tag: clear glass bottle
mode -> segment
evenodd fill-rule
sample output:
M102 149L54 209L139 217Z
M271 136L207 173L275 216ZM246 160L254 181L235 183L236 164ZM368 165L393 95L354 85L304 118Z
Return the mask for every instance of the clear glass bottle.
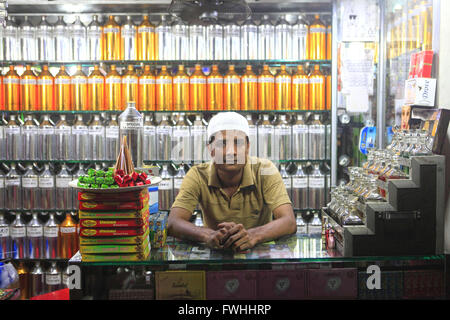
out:
M296 121L292 126L292 142L293 146L292 151L292 159L297 160L309 160L309 126L305 123L303 114L298 114Z
M37 60L38 58L36 47L36 38L35 40L36 33L36 29L30 22L28 16L24 16L24 22L20 26L20 42L21 56L22 60L29 61Z
M44 115L41 123L38 129L38 160L52 160L55 154L54 150L55 146L55 129L53 125L50 121L49 115Z
M162 120L158 125L156 129L156 133L157 155L157 160L164 161L171 160L172 140L173 134L173 127L168 120L168 115L162 115Z
M50 170L49 165L45 163L44 170L41 174L38 179L39 183L39 187L41 198L40 197L41 208L44 210L54 210L56 205L55 196L55 177Z
M64 21L64 16L58 16L58 20L54 26L55 48L56 53L55 55L56 61L63 61L72 60L71 56L68 57L68 54L72 52L71 43L69 35L70 35L70 31L67 25Z
M81 114L77 114L76 119L72 127L72 141L74 160L88 160L89 150L89 144L88 127L84 124L83 120L83 116Z
M44 227L44 255L45 259L57 259L59 258L57 245L58 237L59 226L56 221L54 213L49 213L49 218Z
M145 118L144 124L143 147L143 160L146 161L151 160L155 160L156 158L156 127L153 123L150 115L146 115Z
M268 159L273 161L275 153L274 144L274 127L269 120L269 115L264 113L262 122L258 126L258 157Z
M288 195L291 200L292 198L292 177L287 173L285 164L281 164L280 167L280 174L282 178L284 184Z
M6 153L6 160L20 160L24 158L22 143L21 130L19 126L16 121L16 115L11 114L7 125L5 128Z
M66 116L61 114L60 121L56 125L54 129L55 137L55 149L54 147L55 154L54 159L59 160L70 160L74 158L72 141L71 136L72 138L72 128L66 120Z
M12 251L11 243L10 230L10 226L4 218L4 216L3 212L0 212L0 259L10 259L12 254L11 249ZM1 196L1 192L2 192L0 187L0 198ZM2 208L1 204L0 206L0 210Z
M32 161L38 159L38 153L41 153L42 151L37 149L38 145L38 127L35 122L31 115L27 115L25 118L25 122L21 129L22 142L23 150L24 155L23 160L27 160Z
M44 245L43 228L43 224L38 220L38 215L35 211L32 215L32 220L26 225L27 247L27 257L30 259L44 259L43 249Z
M45 272L45 291L48 292L52 292L60 290L62 287L62 276L60 271L57 266L55 261L54 260L51 264L50 268Z
M313 209L318 209L322 208L325 204L326 200L325 199L325 178L323 174L320 169L320 164L316 163L317 164L313 164L313 169L309 176L309 206Z
M275 59L289 60L292 49L292 27L286 20L286 16L282 15L278 20L275 26Z
M126 21L121 27L121 52L123 60L137 60L137 35L136 37L137 28L133 21L132 22L131 16L127 16Z
M170 24L169 24L165 15L161 15L161 23L156 27L155 32L157 37L158 47L158 56L155 58L158 60L171 60L175 58L174 53L176 49L173 44L173 38L174 36ZM188 48L186 43L186 49Z
M279 115L279 121L274 127L274 150L276 150L276 160L290 160L292 157L292 136L291 127L286 120L286 115Z
M173 128L172 150L171 155L172 160L181 162L190 161L192 158L192 151L190 131L190 124L186 121L183 113L181 113L176 124Z
M20 54L19 41L18 32L19 34L19 29L12 16L8 16L5 24L2 31L2 46L4 54L4 60L21 60Z
M163 165L160 175L160 176L162 180L158 186L158 198L159 210L170 210L171 206L173 202L173 177L169 174L167 165Z
M202 23L194 23L189 26L189 60L205 60L206 58L206 28Z
M296 23L292 27L292 48L289 60L308 60L308 39L309 27L302 15L299 15Z
M105 126L101 123L99 115L94 115L94 119L88 127L89 143L89 152L88 159L93 160L105 160Z
M55 179L56 185L56 210L72 210L72 205L71 188L69 184L73 179L72 175L68 172L67 168L64 164Z
M80 16L76 16L76 20L70 27L70 47L72 50L72 59L75 61L82 61L87 60L86 26L80 21Z
M183 163L182 162L179 166L179 169L176 175L174 176L173 181L173 198L175 202L175 200L181 188L181 185L184 178L186 174Z
M309 184L308 179L308 175L304 172L304 168L300 165L298 165L297 170L292 177L292 197L293 207L296 209L306 209L310 207L308 203L308 186Z
M26 259L27 257L26 225L21 221L21 213L15 213L15 219L10 226L10 232L12 251L12 259Z
M254 123L251 114L247 114L246 117L249 127L249 141L250 145L249 156L256 157L258 154L258 136L257 127Z
M90 61L95 61L102 60L102 27L98 20L98 16L93 14L93 19L86 29L87 39L87 51L86 58L92 60Z
M36 45L38 53L38 59L42 61L55 61L55 43L54 30L52 25L47 22L46 16L42 16L41 22L38 25L36 29L36 41L37 45Z
M22 199L22 191L21 176L16 170L16 165L11 163L10 170L5 178L5 198L6 196L5 207L6 209L13 210L22 209L23 204Z
M224 40L223 27L219 22L214 22L206 27L207 49L206 60L223 60L223 50Z
M136 110L135 102L129 102L126 109L119 117L119 140L122 144L123 137L127 136L127 143L129 147L133 162L135 168L143 168L142 150L143 130L143 118L141 114Z
M40 194L38 186L38 175L35 173L31 164L28 164L25 173L21 176L22 182L22 191L23 209L28 210L35 210L41 208L40 203Z
M240 45L241 38L240 33L240 26L232 21L224 26L224 60L239 60L241 52Z
M45 293L44 286L44 272L40 264L40 261L37 261L34 266L30 274L30 296L32 297L40 295L44 293Z
M275 29L274 25L270 21L268 15L264 15L258 27L258 60L270 60L275 59Z
M195 117L195 120L191 128L191 134L193 149L193 160L196 162L201 162L207 160L207 128L202 120L201 115L197 114Z
M321 122L320 118L320 114L315 114L312 122L309 127L309 156L311 160L324 160L326 151L325 136L325 125Z
M258 59L258 28L250 15L246 20L241 26L240 29L241 35L240 39L241 41L240 45L241 49L241 60L254 60Z
M3 170L0 169L0 210L6 209L5 208L5 204L6 200L5 196L6 192L5 185L5 176Z
M105 160L116 160L119 152L120 143L119 138L119 126L117 122L117 116L113 114L112 113L110 122L109 123L106 127L105 132L105 146L106 144L105 153Z

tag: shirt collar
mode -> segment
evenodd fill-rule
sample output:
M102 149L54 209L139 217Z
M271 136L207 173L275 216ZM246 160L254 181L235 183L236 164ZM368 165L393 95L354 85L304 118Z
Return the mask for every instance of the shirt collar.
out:
M253 175L251 167L250 159L247 157L245 166L244 167L243 175L241 183L239 187L242 188L250 186L255 184L254 182ZM208 186L213 186L219 188L221 188L221 186L213 160L211 160L210 163L210 171L208 179Z

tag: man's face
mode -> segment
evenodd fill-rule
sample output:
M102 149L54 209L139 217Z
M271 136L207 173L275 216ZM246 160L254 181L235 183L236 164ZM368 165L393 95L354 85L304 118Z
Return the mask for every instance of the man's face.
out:
M235 130L224 130L214 134L214 140L208 147L212 158L215 164L217 169L232 172L241 170L245 165L249 150L249 143L247 143L247 138L244 132Z

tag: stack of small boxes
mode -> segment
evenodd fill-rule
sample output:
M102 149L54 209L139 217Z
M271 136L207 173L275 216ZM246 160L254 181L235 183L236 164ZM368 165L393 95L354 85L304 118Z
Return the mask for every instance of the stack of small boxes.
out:
M131 192L109 193L78 192L79 205L80 231L80 252L82 256L82 260L86 262L101 261L138 261L147 259L150 253L151 246L149 236L149 195L148 188Z

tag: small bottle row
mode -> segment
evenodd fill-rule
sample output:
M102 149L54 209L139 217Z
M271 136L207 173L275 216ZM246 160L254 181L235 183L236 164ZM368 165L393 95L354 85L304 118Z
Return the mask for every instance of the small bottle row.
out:
M150 22L148 14L140 17L137 25L131 16L127 16L125 21L120 21L120 17L110 16L101 23L95 14L91 21L86 21L87 27L81 20L80 16L76 16L74 22L66 23L68 17L59 16L53 24L49 22L53 17L42 16L37 24L32 23L32 18L26 16L22 19L9 16L2 30L0 58L6 60L76 61L91 60L228 60L272 59L297 60L331 59L331 23L327 27L318 14L308 23L302 14L289 23L284 15L280 16L274 25L269 15L263 15L257 25L251 16L241 24L236 22L223 25L217 22L187 24L177 17L171 22L164 14L157 26Z
M197 64L189 74L183 64L171 71L164 65L157 74L146 64L138 74L132 64L120 74L115 65L111 65L108 72L95 64L88 77L80 65L68 68L72 75L68 74L64 65L58 69L47 65L32 67L10 66L8 71L3 75L1 83L0 110L18 111L119 111L124 109L127 103L133 101L139 111L196 111L209 110L213 111L230 110L331 110L331 75L322 73L320 66L315 64L309 71L302 65L298 65L294 72L289 72L287 67L283 64L274 76L268 65L264 65L260 73L255 75L251 65L247 65L244 73L240 76L236 71L234 65L229 65L227 73L220 72L218 65L203 67ZM20 77L17 72L23 70Z
M84 160L103 161L115 161L119 150L120 124L122 118L112 114L106 119L96 115L86 122L81 114L76 115L72 121L67 120L65 115L59 115L59 120L55 124L48 115L41 115L40 123L31 115L27 115L23 123L12 113L5 126L0 126L0 160L18 161ZM273 160L324 160L330 158L331 130L328 120L322 114L286 114L271 115L246 114L249 128L250 155ZM199 114L188 116L181 112L170 116L163 114L145 115L141 129L142 141L139 151L144 161L210 161L210 156L207 147L207 120L209 115L203 117Z
M9 213L7 217L0 211L0 259L70 259L79 249L79 226L76 221L76 212L57 215L54 213L43 213L45 214L32 213L27 216L20 213Z

